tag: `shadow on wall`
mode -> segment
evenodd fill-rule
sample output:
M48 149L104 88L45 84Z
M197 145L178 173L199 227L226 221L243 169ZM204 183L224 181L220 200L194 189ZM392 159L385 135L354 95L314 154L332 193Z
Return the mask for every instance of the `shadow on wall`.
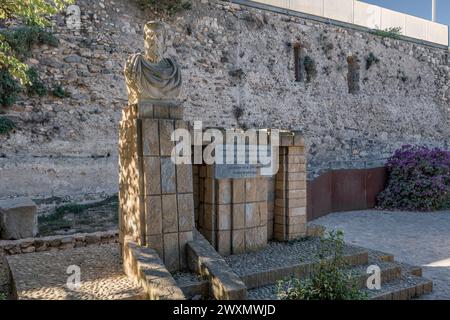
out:
M354 169L332 170L325 173L312 181L308 181L307 190L307 219L310 221L326 215L332 212L339 212L374 208L376 204L376 197L385 187L387 180L387 171L385 167L379 167L368 169Z

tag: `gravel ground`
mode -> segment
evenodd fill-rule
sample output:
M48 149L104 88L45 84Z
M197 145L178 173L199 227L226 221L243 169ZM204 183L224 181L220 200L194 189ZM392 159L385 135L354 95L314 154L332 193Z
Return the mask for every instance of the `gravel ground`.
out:
M450 300L450 211L446 211L430 213L408 212L390 212L373 210L334 213L318 219L313 222L322 225L329 229L340 229L344 231L346 242L394 254L397 261L423 267L423 276L433 281L433 293L422 297L425 299L441 299Z
M278 268L297 265L300 263L307 263L315 261L320 242L317 238L311 238L302 241L282 242L271 242L263 249L258 251L237 255L228 256L224 258L227 263L236 274L240 276ZM346 245L343 251L344 255L365 252L364 249Z
M19 299L58 300L114 300L140 298L141 290L139 286L131 281L123 272L117 244L94 246L58 251L35 253L16 255L8 257ZM69 289L66 284L69 276L66 269L72 265L80 266L81 275L81 286L78 290Z

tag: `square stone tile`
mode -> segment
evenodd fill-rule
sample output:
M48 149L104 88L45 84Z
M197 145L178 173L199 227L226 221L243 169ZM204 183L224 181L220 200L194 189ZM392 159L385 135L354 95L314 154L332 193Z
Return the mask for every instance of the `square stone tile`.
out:
M142 138L143 156L160 156L159 139L158 120L154 119L142 119Z
M231 205L227 204L223 204L221 205L217 205L217 212L218 226L218 230L230 230L231 228Z
M168 233L164 235L164 262L166 266L169 271L174 271L180 269L179 242L179 237L178 233Z
M163 232L166 233L174 232L178 232L178 225L177 202L177 198L175 193L171 195L162 195L162 208L163 228Z
M175 193L176 191L176 167L171 158L169 157L161 157L160 162L161 160L161 190L162 194Z
M233 191L232 200L233 203L244 203L245 201L245 179L232 179L232 187Z
M242 204L233 204L232 207L232 224L233 230L246 228L245 227L245 204L241 203Z
M171 139L171 134L173 133L174 129L174 121L172 120L159 120L160 142L160 152L161 156L171 156L171 153L174 146L174 144Z
M240 254L245 252L245 232L244 228L239 230L232 230L232 254Z
M222 255L230 255L231 253L231 231L227 230L229 231L218 231L217 234L217 251Z
M180 193L186 193L193 192L193 186L192 169L192 165L188 164L178 164L177 166L176 164L177 184L177 192Z
M194 208L193 195L190 193L186 194L177 194L178 204L178 222L179 226L178 231L191 231L194 227Z
M145 191L147 195L152 195L161 194L161 186L160 157L143 157L144 165L144 181Z
M162 233L162 211L161 196L145 196L145 202L146 222L147 226L146 235L157 235Z

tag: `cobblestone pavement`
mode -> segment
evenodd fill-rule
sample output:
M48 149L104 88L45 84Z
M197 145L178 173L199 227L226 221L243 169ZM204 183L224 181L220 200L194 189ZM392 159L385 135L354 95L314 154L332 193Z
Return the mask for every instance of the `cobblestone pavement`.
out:
M12 272L19 299L71 300L109 300L132 299L140 298L141 294L140 287L129 280L123 272L117 244L106 244L108 245L91 246L66 250L16 255L7 257ZM81 274L81 286L78 290L69 289L66 284L68 279L67 268L72 265L80 266Z
M443 299L450 300L450 211L445 211L430 213L408 212L391 212L371 210L336 213L314 220L315 224L323 225L328 229L340 229L344 231L346 242L353 244L394 254L397 261L423 267L423 276L433 281L434 286L433 293L425 296L421 299Z

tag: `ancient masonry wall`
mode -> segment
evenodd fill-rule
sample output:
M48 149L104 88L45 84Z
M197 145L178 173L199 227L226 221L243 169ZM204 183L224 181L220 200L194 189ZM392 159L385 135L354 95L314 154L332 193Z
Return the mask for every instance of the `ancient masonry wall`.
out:
M449 51L404 41L379 37L366 33L303 19L214 0L193 0L193 8L165 20L172 28L169 53L183 66L185 119L204 121L204 126L278 128L301 131L307 145L309 178L333 165L330 161L344 161L343 167L363 165L357 160L375 160L389 156L395 148L407 143L416 143L448 147L450 134L449 116L450 112ZM61 42L58 48L43 46L33 48L29 64L36 67L47 84L59 83L72 94L68 99L23 97L3 115L18 123L15 132L0 137L0 198L17 195L44 197L118 192L118 129L121 110L126 103L126 94L122 70L128 54L143 50L142 29L145 22L154 18L154 14L142 10L134 1L116 0L101 0L97 2L78 0L81 11L82 29L78 32L67 30L64 15L57 16L55 31Z

